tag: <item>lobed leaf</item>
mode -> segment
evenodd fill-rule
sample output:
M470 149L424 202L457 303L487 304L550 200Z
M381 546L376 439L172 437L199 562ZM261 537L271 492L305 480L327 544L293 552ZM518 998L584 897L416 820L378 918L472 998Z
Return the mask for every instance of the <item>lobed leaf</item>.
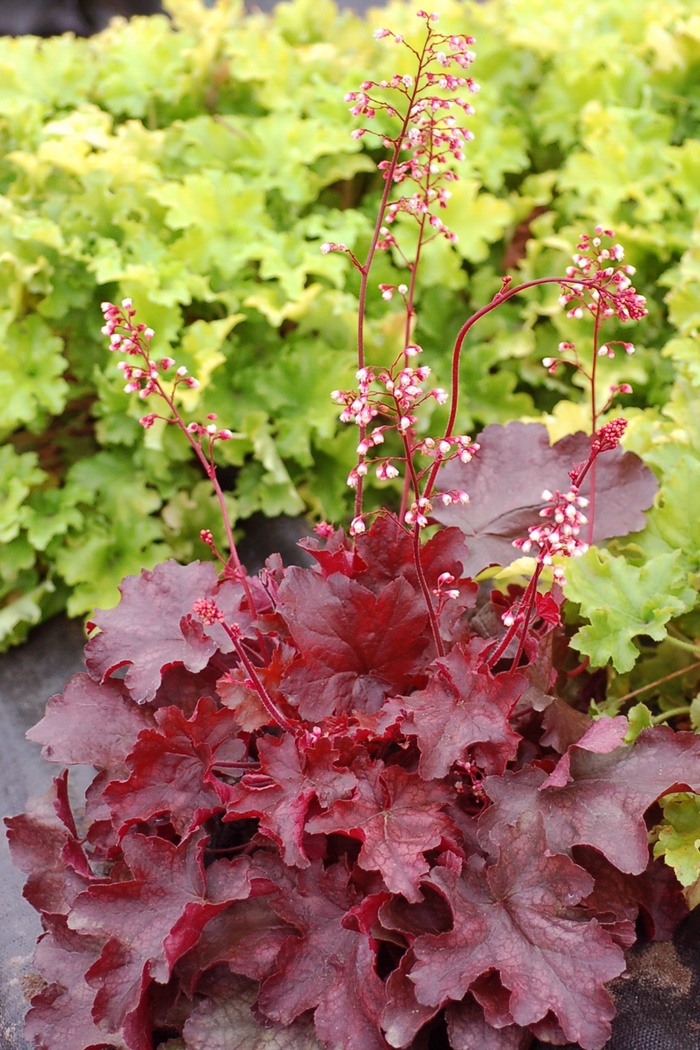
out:
M546 854L544 824L538 815L524 815L515 823L500 826L495 862L482 873L466 866L461 870L436 867L426 881L444 895L452 909L455 924L450 932L418 938L413 948L417 961L410 974L419 1001L431 1005L461 1000L475 980L495 969L507 996L507 1012L500 1023L533 1024L553 1013L567 1039L578 1042L586 1050L601 1050L608 1037L615 1006L604 984L624 971L624 954L595 922L584 924L567 913L592 890L593 879L566 857Z
M604 666L609 660L620 673L633 668L639 653L633 642L634 637L646 636L660 642L666 637L668 621L695 606L697 593L688 584L681 553L677 551L659 554L640 566L633 565L620 556L614 556L608 550L593 549L567 565L567 578L564 590L567 598L580 604L582 615L591 622L579 630L572 641L575 648L590 658L594 666Z
M380 871L388 890L413 902L421 900L420 880L431 869L424 855L439 846L443 837L452 838L457 829L443 808L452 796L445 785L437 783L427 784L415 774L409 773L398 766L365 765L352 798L335 802L328 811L307 821L306 830L312 833L344 832L364 843L357 859L363 869Z
M228 584L219 589L216 570L212 563L195 562L185 566L169 561L141 574L125 578L121 586L122 600L115 609L97 612L89 627L99 627L100 633L91 638L86 647L86 664L89 674L102 683L118 668L128 666L124 681L132 696L140 703L154 698L166 669L181 664L194 674L204 669L216 650L230 651L231 645L219 624L214 624L207 633L200 622L192 616L194 601L216 594L222 605L239 595L235 586ZM143 623L150 625L144 632Z
M537 524L540 510L544 504L543 490L567 492L571 484L569 472L588 458L591 439L582 433L566 436L551 446L544 424L512 422L504 426L493 424L476 437L481 449L468 465L454 460L442 467L439 477L440 487L465 489L471 495L469 504L445 507L435 504L433 516L444 524L457 526L465 533L470 553L463 571L473 576L490 565L508 565L515 559L514 540L526 538L528 527ZM635 454L624 452L619 446L597 459L595 475L595 509L591 542L598 543L613 536L622 536L644 526L644 512L651 506L657 487L654 475ZM590 474L582 484L581 495L590 497Z
M543 820L549 848L554 853L567 853L577 844L593 846L622 872L641 873L648 865L648 838L643 816L652 804L671 791L685 789L696 791L700 788L700 738L691 733L675 733L667 727L642 731L632 746L622 745L603 753L586 750L584 737L582 746L572 745L564 758L567 782L558 787L541 769L530 767L486 779L485 788L493 803L480 819L480 839L487 846L491 832L505 823L512 824L523 814L539 814Z
M303 717L314 720L351 711L376 712L389 692L402 692L425 662L425 651L431 645L424 602L404 578L393 579L376 594L358 581L336 572L325 579L315 571L292 567L287 573L279 591L278 611L286 618L293 639L302 654L301 660L291 668L282 681L282 690Z
M262 983L256 1006L263 1015L273 1021L288 1025L307 1010L313 1009L316 1031L323 1045L343 1050L386 1050L378 1024L385 998L384 984L376 974L374 953L367 937L343 927L342 920L353 901L348 885L348 874L342 862L325 869L317 862L300 872L285 888L285 892L271 899L271 905L280 916L298 928L299 936L289 938L279 953L275 972Z
M384 707L383 715L387 718L397 717L403 732L408 736L416 736L421 755L418 772L426 780L440 779L446 775L454 763L464 759L469 751L484 770L500 773L515 756L520 738L510 725L509 717L528 684L523 674L505 672L493 677L488 670L480 668L478 657L463 646L456 646L446 658L435 661L428 686L392 700Z

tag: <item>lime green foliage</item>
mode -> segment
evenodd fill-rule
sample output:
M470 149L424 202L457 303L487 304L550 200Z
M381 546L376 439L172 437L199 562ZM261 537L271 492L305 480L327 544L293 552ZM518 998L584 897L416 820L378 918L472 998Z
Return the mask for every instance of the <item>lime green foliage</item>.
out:
M685 887L692 887L700 877L700 796L688 793L675 793L662 800L663 823L654 830L654 856L664 856L666 863L673 867L679 882Z
M579 604L582 617L590 622L575 636L574 645L600 667L611 661L619 676L609 701L601 710L614 714L618 709L614 698L645 687L645 683L660 681L659 710L675 713L687 703L687 692L694 687L700 655L698 614L700 610L700 464L700 378L686 362L679 362L676 381L667 404L661 409L633 413L625 446L641 455L659 476L659 489L643 531L612 543L610 550L591 550L581 559L567 566L566 596Z
M574 641L576 648L599 667L611 660L617 671L627 671L633 666L638 654L632 639L643 634L659 642L666 637L666 626L671 619L693 607L697 595L695 590L687 585L678 552L659 554L639 567L603 549L591 548L587 553L567 566L567 598L582 605L590 624L581 628Z
M349 507L344 481L355 451L352 433L339 434L330 388L350 385L353 369L358 279L345 259L318 251L325 240L342 241L360 254L368 243L381 184L370 137L355 142L344 94L365 79L400 73L401 51L372 40L376 24L413 33L415 4L392 3L364 21L324 0L295 0L267 14L244 15L241 3L223 0L209 10L196 0L169 0L173 23L161 16L117 24L93 39L0 39L0 439L5 441L0 487L16 481L1 510L6 543L0 555L0 646L16 641L38 619L66 605L73 616L116 602L119 577L173 553L184 558L200 555L195 525L210 505L186 450L170 430L139 428L140 401L128 400L100 333L99 301L133 296L141 319L155 329L154 351L170 352L203 382L184 402L188 417L214 412L237 436L221 448L222 463L231 468L231 513L240 520L259 510L342 518ZM504 269L525 279L561 272L579 234L600 222L615 228L638 272L634 283L651 301L637 359L601 363L601 383L632 381L638 407L663 404L678 367L698 383L697 327L700 274L697 189L700 28L693 0L641 0L631 7L601 0L580 15L544 0L493 0L487 5L441 0L442 25L477 36L477 115L468 121L476 134L445 218L461 238L453 250L441 240L427 245L419 300L419 336L439 384L447 384L451 341L465 318L494 294ZM462 429L543 411L579 397L564 371L551 377L539 362L563 339L586 340L558 308L556 288L534 290L477 325L464 352ZM645 615L657 631L689 603L681 572L697 572L698 526L679 519L679 506L691 496L698 469L665 449L670 419L648 410L649 463L665 473L663 494L635 558L658 566L643 579L660 587L673 564L674 605ZM390 259L380 259L373 280L367 339L374 360L392 356L400 336L375 286L396 276ZM616 659L629 661L642 620L628 622Z

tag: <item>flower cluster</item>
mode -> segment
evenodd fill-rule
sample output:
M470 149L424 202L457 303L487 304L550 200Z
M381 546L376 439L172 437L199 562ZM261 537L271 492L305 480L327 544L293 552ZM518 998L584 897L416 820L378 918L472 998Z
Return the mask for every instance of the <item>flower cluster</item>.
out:
M566 268L567 283L562 286L561 305L567 308L567 316L581 319L587 309L595 318L607 318L615 316L622 322L641 319L647 314L645 297L637 293L630 279L635 274L635 268L629 265L617 266L624 257L624 246L614 242L614 231L597 225L594 238L583 235L572 258L573 265ZM624 343L626 352L633 352L632 344ZM603 352L612 356L607 348Z
M618 446L628 424L628 420L623 417L618 417L605 424L593 437L591 448L591 455L596 456L602 452L612 450Z
M211 626L218 622L224 622L223 615L214 601L206 598L195 600L193 607L193 612L201 621L204 625Z
M557 490L554 494L548 490L543 491L542 496L547 505L540 510L539 516L547 520L542 524L530 527L527 539L516 539L512 544L526 554L532 552L533 546L537 548L536 559L542 566L551 566L555 555L563 555L569 557L580 557L588 548L588 544L579 539L580 531L588 520L582 511L590 502L579 494L579 487L573 484L565 494ZM554 567L554 579L561 583L565 581L560 567Z
M109 302L102 302L101 307L105 323L101 330L102 334L109 337L109 347L111 351L125 354L127 359L119 362L117 366L127 381L124 389L126 393L138 393L139 398L145 400L154 395L166 402L172 414L166 417L152 411L141 417L140 424L146 429L151 428L157 419L178 423L201 445L202 441L212 442L230 440L233 436L232 431L216 426L216 414L208 414L206 424L191 423L185 427L174 405L174 394L179 385L193 389L200 387L198 380L188 375L186 366L178 366L172 357L165 356L157 360L153 359L150 345L155 333L151 328L134 320L136 311L130 298L124 298L119 306ZM161 380L171 378L168 390ZM137 359L134 364L128 358Z
M454 161L464 161L466 143L473 139L473 133L461 125L454 113L455 107L464 115L472 115L474 110L468 96L478 92L479 87L470 76L464 75L476 57L470 47L476 42L469 36L436 34L432 27L438 20L437 14L418 11L418 17L426 23L427 37L417 76L397 73L387 80L362 82L360 90L346 94L345 100L352 103L351 114L373 120L379 112L400 120L400 130L395 137L363 127L351 133L355 139L374 133L391 152L391 157L380 162L378 166L386 181L392 185L399 185L409 180L418 186L414 192L386 202L379 248L385 250L396 243L387 228L403 212L428 225L454 243L456 236L433 209L446 207L451 194L445 184L458 178L449 165ZM416 53L401 35L380 28L375 33L376 39L391 38L397 43L405 45L414 59ZM325 250L346 250L343 245L324 245Z
M372 466L378 480L392 480L400 476L399 463L411 463L415 454L419 453L440 464L457 457L464 463L469 462L480 446L463 435L439 439L427 437L417 441L414 429L418 421L417 409L431 398L443 405L447 399L446 391L438 387L426 391L423 385L431 374L428 366L415 367L407 363L423 351L417 344L408 344L389 369L360 368L357 373L358 386L357 390L334 390L330 396L337 404L344 405L339 420L360 426L362 437L357 447L358 461L348 476L347 484L354 489ZM426 527L432 506L429 500L416 495L416 499L404 517L405 524ZM369 456L372 450L385 443L386 434L392 430L402 439L403 451L402 455ZM451 490L437 494L444 504L468 502L468 495L461 490ZM351 525L351 533L356 535L365 530L359 515ZM389 421L367 430L378 416ZM426 471L416 471L415 480L419 482Z

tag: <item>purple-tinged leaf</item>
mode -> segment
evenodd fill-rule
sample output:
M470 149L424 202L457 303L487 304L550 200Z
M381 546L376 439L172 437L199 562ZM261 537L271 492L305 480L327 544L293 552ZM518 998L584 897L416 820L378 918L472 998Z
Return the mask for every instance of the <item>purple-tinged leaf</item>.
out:
M462 1002L449 1005L446 1010L446 1018L451 1050L517 1050L527 1050L531 1045L532 1037L530 1032L515 1024L509 1024L505 1026L494 1027L486 1021L483 1009L472 999L467 997Z
M60 1046L61 1050L126 1050L126 1045L118 1034L107 1034L98 1028L92 1017L94 993L85 980L85 974L100 955L104 939L79 934L67 928L65 918L55 915L44 919L47 931L40 939L34 954L34 965L48 983L44 989L32 998L25 1025L25 1035L41 1050Z
M195 944L207 921L233 901L250 896L249 859L241 858L233 862L218 861L204 872L202 856L207 837L203 832L184 840L177 846L163 839L130 833L123 841L124 858L132 877L119 882L101 883L91 887L75 899L70 926L83 934L108 938L99 958L87 974L88 981L96 990L95 1017L111 1031L132 1030L139 1016L150 980L166 983L176 961Z
M269 901L280 916L298 929L299 935L288 939L279 952L276 972L262 983L257 1005L263 1015L278 1023L289 1024L306 1011L313 1009L316 1032L324 1046L338 1050L387 1050L379 1028L379 1019L385 1003L385 986L376 973L374 953L366 936L343 927L342 922L345 913L356 903L348 888L348 872L341 863L325 869L316 861L312 866L296 873L295 882L285 886L284 891Z
M287 864L304 867L310 864L303 845L304 826L311 801L316 798L325 809L352 791L357 782L354 774L335 767L340 754L323 739L305 749L301 758L296 740L288 733L281 737L263 737L258 741L259 771L244 774L239 783L226 790L226 821L254 816L260 819L260 831L270 836L278 845Z
M516 753L521 738L510 726L509 715L528 684L525 676L506 671L494 677L488 670L479 668L477 657L463 646L457 646L447 657L434 661L432 679L425 688L391 700L385 706L386 717L400 716L401 729L407 736L416 736L421 753L419 773L426 780L439 779L447 775L453 763L465 759L467 749L471 748L475 760L482 769L491 772L502 772Z
M408 772L400 767L376 765L359 770L356 794L352 799L336 802L329 811L308 821L305 829L312 833L346 832L364 843L357 861L364 869L380 871L388 889L393 893L401 894L409 901L420 901L422 897L419 886L420 879L430 870L423 854L439 845L443 836L452 837L457 830L442 808L452 797L448 787L435 782L426 784L417 774Z
M201 698L190 720L176 707L160 708L155 715L156 727L142 732L127 760L127 766L131 772L127 779L114 781L105 788L103 796L109 807L115 828L122 834L133 824L150 821L153 817L167 815L177 835L186 835L224 807L212 772L218 761L243 761L246 754L245 746L237 737L238 724L235 714L227 709L217 710L215 702L209 698Z
M304 718L317 721L326 717L356 710L374 713L389 693L405 691L414 675L424 668L426 651L432 644L428 629L428 617L424 602L405 579L394 579L377 595L357 581L336 573L325 579L315 571L291 567L280 588L278 610L285 618L303 658L292 667L282 683L282 689Z
M700 791L700 737L690 733L674 733L670 728L660 726L642 731L632 746L622 745L607 753L595 753L573 745L568 752L568 781L564 787L547 786L547 775L543 770L531 767L486 779L484 786L492 804L480 819L480 839L486 848L492 833L504 824L513 824L524 814L540 814L544 822L549 849L554 853L568 853L573 845L588 845L598 850L621 872L640 874L648 865L648 837L644 817L646 810L664 794L681 790Z
M544 424L512 422L505 425L491 424L477 437L481 450L467 466L453 459L439 473L438 483L443 489L465 488L471 496L468 504L445 507L435 503L432 517L444 524L458 526L466 536L470 555L464 566L465 573L474 576L488 565L509 565L519 553L512 546L513 540L527 537L529 527L538 523L543 491L567 491L570 487L569 471L588 458L591 438L582 433L566 436L551 446ZM658 485L654 475L635 454L618 448L599 455L595 465L595 501L592 539L594 543L642 529L645 523L644 511L651 507ZM581 494L590 498L590 473L581 487Z
M459 875L454 869L434 868L427 882L442 892L452 907L455 925L450 932L418 938L413 947L417 962L410 974L419 1001L430 1006L461 1000L476 979L497 970L503 987L510 992L509 1009L514 1022L522 1027L535 1023L552 1011L568 1039L579 1042L585 1050L600 1050L609 1036L614 1007L604 984L624 971L624 954L594 921L586 924L564 915L593 889L593 879L565 856L548 856L541 819L526 816L514 827L505 825L500 828L497 861L482 872L466 866Z
M382 1015L382 1025L387 1041L391 1047L402 1048L411 1046L418 1031L431 1020L441 1010L439 1005L429 1006L418 1002L415 993L415 987L409 976L409 972L415 963L415 957L410 948L401 958L397 967L390 973L386 983L387 1003Z
M295 928L278 916L264 896L233 903L207 923L198 941L176 964L177 977L189 995L193 995L202 974L219 963L226 963L233 972L251 979L262 980L273 972L276 958L283 943L296 933ZM276 887L270 883L270 893Z
M621 746L628 730L628 722L626 716L619 716L612 718L604 716L592 724L578 740L570 746L542 787L565 787L572 779L570 767L571 756L580 749L599 754L606 754Z
M219 585L215 566L211 563L195 562L184 566L170 560L137 576L126 576L120 587L122 597L116 608L97 612L90 626L99 628L100 632L89 640L86 647L86 666L91 676L102 683L118 668L128 666L124 682L132 696L139 702L153 701L167 668L181 664L191 672L202 671L216 651L229 652L232 648L230 640L219 623L206 628L191 613L196 600L214 596L221 610L231 616L240 607L243 587L227 581Z
M79 841L68 803L67 792L68 771L57 777L46 794L30 800L25 814L5 819L9 844L13 863L29 876L23 894L31 906L44 915L68 915L76 896L83 891L93 878L86 856Z
M119 681L96 682L85 673L74 675L68 683L64 692L49 699L44 717L27 732L27 739L43 745L42 758L67 765L84 764L107 770L117 777L126 771L125 760L141 730L154 724L151 712L136 705Z
M257 986L244 978L232 974L218 973L212 977L208 976L203 989L207 996L195 1006L184 1026L183 1033L188 1050L323 1050L315 1033L313 1020L300 1018L287 1027L262 1027L256 1020L252 1011L255 1001Z

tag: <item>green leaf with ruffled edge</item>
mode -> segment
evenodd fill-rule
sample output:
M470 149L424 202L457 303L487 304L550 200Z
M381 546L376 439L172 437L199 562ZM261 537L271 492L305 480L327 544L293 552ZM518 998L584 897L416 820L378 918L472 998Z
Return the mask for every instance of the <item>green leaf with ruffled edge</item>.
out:
M673 868L680 883L686 887L690 886L700 878L700 795L688 793L678 793L667 796L661 803L664 818L662 824L655 828L653 833L656 838L654 849L654 857L663 856L667 864Z
M69 386L62 376L68 364L62 354L63 343L38 316L32 315L20 321L13 321L6 325L0 322L0 433L6 435L24 424L35 432L41 432L51 415L60 414L68 400Z
M591 622L579 630L572 641L574 648L589 657L594 666L603 666L611 660L617 671L624 672L633 666L639 654L633 639L644 634L659 642L666 637L668 621L694 607L697 597L696 590L687 585L687 576L679 552L660 554L640 567L631 564L621 557L615 557L607 550L592 548L580 558L567 562L565 596L580 605L582 616Z

